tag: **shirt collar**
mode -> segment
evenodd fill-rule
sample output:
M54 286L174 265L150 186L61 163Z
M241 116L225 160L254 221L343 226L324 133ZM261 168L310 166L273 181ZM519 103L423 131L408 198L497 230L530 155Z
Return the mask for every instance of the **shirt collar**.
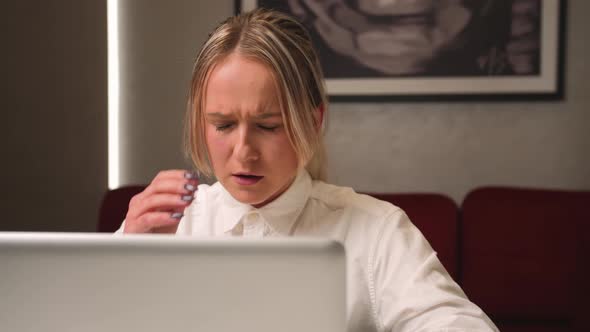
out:
M258 209L250 205L239 202L228 192L223 187L223 203L221 216L221 232L226 234L236 227L240 222L244 215L252 211L257 211L262 217L265 222L271 227L273 231L281 235L289 235L294 224L304 207L311 193L312 185L312 181L308 172L303 168L299 170L295 179L288 189L276 199L264 206Z

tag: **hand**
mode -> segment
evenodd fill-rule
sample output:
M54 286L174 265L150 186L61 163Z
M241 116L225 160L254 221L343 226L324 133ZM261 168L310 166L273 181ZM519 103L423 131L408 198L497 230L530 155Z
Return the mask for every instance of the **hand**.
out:
M168 170L166 171L161 171L144 191L136 195L131 199L126 217L124 229L124 233L175 233L185 208L192 202L198 183L198 181L196 173L179 170Z

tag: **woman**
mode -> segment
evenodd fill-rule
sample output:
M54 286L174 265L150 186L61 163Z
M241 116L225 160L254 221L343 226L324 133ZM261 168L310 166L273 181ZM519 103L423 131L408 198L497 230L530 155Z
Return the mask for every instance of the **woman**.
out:
M126 220L119 231L126 233L160 232L200 236L324 236L340 240L347 250L349 280L348 291L349 331L436 331L443 330L496 331L494 325L479 308L470 302L444 269L427 242L399 208L348 189L326 184L322 131L327 103L320 66L307 33L298 22L278 12L258 10L226 20L212 33L198 55L194 69L186 122L187 148L198 170L219 180L211 186L199 184L194 173L177 170L160 172L145 191L132 198Z

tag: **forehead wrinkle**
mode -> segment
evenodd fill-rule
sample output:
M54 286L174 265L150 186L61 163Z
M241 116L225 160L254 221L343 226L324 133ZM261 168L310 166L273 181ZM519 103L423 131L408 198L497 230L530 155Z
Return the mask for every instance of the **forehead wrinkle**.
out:
M263 63L255 59L249 59L233 51L231 54L216 64L210 71L206 86L205 111L207 118L219 119L238 118L243 118L264 119L283 116L280 110L280 103L274 73ZM246 77L242 81L243 90L238 89L237 92L248 91L249 93L242 97L237 96L235 91L229 91L228 88L223 88L223 85L231 83L235 81L235 77L228 79L228 74L227 70L232 70L235 64L231 64L229 68L225 67L234 60L240 58L248 60L264 66L266 70L264 74L264 78L253 76ZM213 86L213 80L216 80L215 91L211 90Z
M258 113L249 117L259 120L262 120L272 118L279 118L283 116L280 112L256 112ZM207 112L206 115L207 118L216 119L226 119L234 117L235 113L229 113L225 114L221 112L217 112L213 111L215 112Z
M253 105L227 105L223 103L218 103L211 105L207 105L210 107L205 107L205 113L208 117L223 118L237 116L241 117L242 116L258 119L265 119L275 117L281 117L283 113L279 110L279 106L274 97L269 100L266 98L263 102L258 102Z
M224 114L220 112L206 112L205 116L209 118L224 119L229 118L233 115L231 113L229 114Z
M263 112L254 116L253 117L257 119L265 119L277 117L282 117L282 114L279 112Z

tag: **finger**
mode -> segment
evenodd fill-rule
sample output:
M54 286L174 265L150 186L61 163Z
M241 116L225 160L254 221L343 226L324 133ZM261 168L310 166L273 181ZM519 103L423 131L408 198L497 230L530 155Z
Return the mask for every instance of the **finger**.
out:
M173 234L177 232L178 227L178 223L169 226L165 226L156 228L151 231L152 233L163 234Z
M175 169L177 170L168 170L160 171L153 180L152 183L156 181L168 179L198 179L198 175L197 172L185 170L181 170Z
M168 170L161 172L153 179L151 183L138 198L138 200L142 200L147 196L156 193L166 193L189 194L193 193L196 190L199 183L197 173L183 170Z
M173 225L177 225L180 221L183 215L181 213L173 212L175 213L165 212L154 212L146 214L142 217L142 222L151 230L162 227L167 227Z
M127 217L130 218L137 218L148 212L157 211L167 211L183 209L190 205L194 198L193 194L169 194L152 194L136 199L135 196L130 206Z
M151 213L144 214L143 216L135 221L134 225L129 228L128 232L137 232L144 233L151 232L156 229L160 228L165 227L177 226L182 217L169 212L151 212Z
M199 183L196 179L175 179L164 179L157 181L152 182L152 184L146 188L146 195L153 194L167 193L170 194L191 194L195 192Z
M180 208L176 208L169 210L163 212L169 212L171 213L173 217L178 218L184 216L184 212L186 208L187 207L178 207Z

